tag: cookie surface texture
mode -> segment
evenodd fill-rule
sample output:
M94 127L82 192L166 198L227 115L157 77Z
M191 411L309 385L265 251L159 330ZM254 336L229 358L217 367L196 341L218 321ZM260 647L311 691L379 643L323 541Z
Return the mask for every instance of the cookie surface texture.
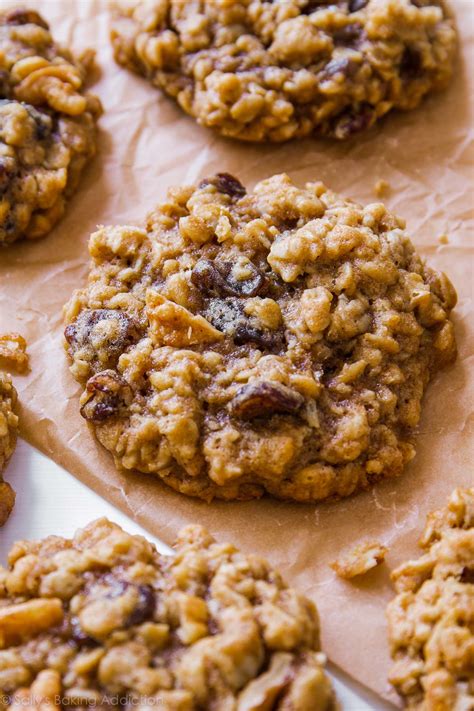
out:
M76 189L84 167L94 154L96 147L95 124L101 112L100 102L95 95L84 93L84 83L93 58L93 53L85 53L80 60L74 59L68 51L60 48L54 42L46 22L37 12L25 10L0 11L0 248L22 238L35 239L46 235L63 215L66 202Z
M28 699L42 699L43 704L28 703L29 708L88 706L129 709L157 707L166 711L248 711L265 707L277 710L329 711L335 708L331 685L323 669L325 659L319 648L319 624L316 609L309 600L285 585L279 574L258 556L241 554L233 545L218 543L201 528L192 525L180 532L174 556L163 556L142 536L131 536L104 518L77 532L72 541L53 536L42 541L18 542L10 552L8 570L0 569L0 649L2 694L17 701L14 708L27 704ZM63 705L52 703L56 697L64 700Z
M7 374L0 372L0 527L4 524L8 518L14 505L15 499L15 493L9 484L3 480L3 472L9 460L15 449L17 436L18 424L18 418L14 411L17 400L17 394L12 382L11 377Z
M443 2L426 0L305 0L221 2L213 0L197 3L180 0L155 0L151 2L116 2L115 18L111 35L116 62L145 76L153 85L162 89L201 124L215 129L226 136L253 141L280 141L312 135L324 135L344 139L367 128L392 109L413 110L428 92L445 87L451 78L456 45L456 28Z
M474 708L474 489L463 490L457 489L453 493L446 507L429 515L420 545L426 552L420 559L408 561L393 572L392 576L398 596L388 605L389 638L394 665L391 671L390 680L411 711L448 711Z
M87 286L74 294L66 309L66 339L74 376L85 386L80 411L120 467L156 474L176 490L202 498L249 499L267 492L282 498L307 501L348 495L383 478L399 474L414 454L413 429L419 421L421 396L432 373L455 358L456 350L450 313L457 297L447 277L430 269L418 257L404 229L404 223L378 203L363 207L343 198L316 182L299 189L283 174L260 182L249 194L236 178L222 173L193 186L170 190L167 200L151 213L144 229L128 226L103 227L90 237L91 269Z

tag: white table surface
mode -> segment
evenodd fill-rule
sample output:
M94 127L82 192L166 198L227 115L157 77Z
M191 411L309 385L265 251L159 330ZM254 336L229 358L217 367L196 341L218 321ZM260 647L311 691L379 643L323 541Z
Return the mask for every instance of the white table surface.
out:
M139 533L146 536L155 543L160 551L164 553L170 552L169 548L80 482L67 472L25 442L20 441L4 476L13 486L17 494L16 505L8 521L0 531L0 562L4 564L9 549L14 541L21 539L36 539L52 534L70 537L76 529L101 516L105 516L116 522L132 533ZM394 707L386 703L360 685L347 678L344 674L330 666L330 671L341 708L350 711L391 711Z

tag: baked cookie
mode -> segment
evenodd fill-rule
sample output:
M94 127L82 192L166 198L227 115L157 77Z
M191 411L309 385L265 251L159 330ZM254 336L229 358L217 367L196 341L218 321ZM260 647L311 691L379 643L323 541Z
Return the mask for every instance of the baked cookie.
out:
M474 488L454 491L445 509L430 515L420 545L426 552L421 558L405 563L391 574L398 595L388 606L389 637L392 656L395 662L389 679L410 709L420 711L450 711L474 708Z
M4 373L0 372L0 527L4 524L8 518L14 505L15 499L15 493L9 484L3 481L2 473L15 449L18 425L18 416L14 413L14 409L17 399L17 395L10 376Z
M383 478L399 474L414 454L412 433L419 420L421 396L432 373L455 358L456 348L449 314L457 297L447 277L432 270L418 257L404 229L405 223L377 203L363 207L333 193L320 183L310 183L300 189L284 174L260 182L250 194L232 175L219 174L195 186L170 190L168 200L149 215L145 229L130 226L102 227L90 239L91 270L87 287L75 293L66 309L66 339L74 376L85 385L80 411L121 467L158 474L167 484L184 493L204 498L249 499L267 492L281 498L308 501L348 495Z
M163 556L143 537L130 535L104 518L77 532L72 541L54 536L36 542L26 541L15 544L9 556L9 570L0 569L0 638L1 686L4 697L12 699L15 707L45 708L59 696L65 706L134 709L160 708L166 711L254 711L261 709L312 711L328 711L335 708L331 685L323 670L325 656L320 652L318 615L312 602L284 584L279 574L258 556L242 554L231 545L218 543L199 526L188 526L179 535L174 556Z
M217 129L223 135L250 141L280 141L312 135L325 135L344 139L368 127L393 108L406 110L415 108L429 91L445 87L450 80L456 45L456 30L442 0L286 0L282 2L263 0L184 2L180 0L154 0L147 2L125 0L117 3L111 36L116 62L143 75L175 99L183 109L203 125Z
M60 48L54 43L46 23L37 12L25 10L0 11L0 246L11 243L22 237L35 239L48 233L64 213L66 201L76 189L80 175L86 163L95 154L95 122L102 111L98 97L84 93L84 82L93 58L93 53L87 53L79 60L75 60L68 51Z

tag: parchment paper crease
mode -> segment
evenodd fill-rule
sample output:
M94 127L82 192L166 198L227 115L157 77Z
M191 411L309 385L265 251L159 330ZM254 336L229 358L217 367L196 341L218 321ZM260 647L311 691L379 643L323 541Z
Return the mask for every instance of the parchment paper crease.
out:
M427 511L443 504L454 486L472 484L474 454L472 444L473 374L472 311L473 143L472 77L467 71L474 66L473 0L452 2L461 36L461 55L449 91L429 98L418 111L391 116L378 127L346 144L312 140L280 146L256 146L227 141L201 128L145 81L114 66L108 40L108 11L105 3L92 0L30 1L28 5L40 9L50 23L57 38L73 48L95 47L102 74L94 87L104 104L99 151L60 225L44 241L20 244L0 252L0 333L15 328L29 340L32 370L28 376L15 378L22 404L22 436L165 541L170 543L181 525L193 520L205 524L216 536L267 556L289 579L316 600L322 617L324 647L333 662L380 694L393 699L386 680L389 665L384 609L392 594L388 570L413 554ZM409 232L421 253L436 267L447 272L460 293L455 319L460 352L457 364L439 375L427 392L418 440L417 456L402 478L381 484L372 491L338 503L315 506L293 505L269 500L240 504L202 503L180 496L149 476L117 473L110 457L94 440L78 412L79 389L68 370L62 343L62 307L73 289L82 284L88 271L87 238L97 224L141 222L149 209L164 197L168 186L192 181L221 170L234 173L248 186L273 173L287 171L297 182L320 178L335 190L364 202L376 201L372 186L381 177L393 186L387 205L407 219ZM386 564L353 583L340 581L327 565L342 551L365 537L375 537L390 548ZM440 245L439 236L449 234L449 244Z

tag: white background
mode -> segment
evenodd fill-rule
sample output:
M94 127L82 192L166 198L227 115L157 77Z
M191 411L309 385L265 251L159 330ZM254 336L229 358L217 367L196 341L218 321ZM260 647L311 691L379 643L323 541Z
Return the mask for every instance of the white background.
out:
M161 552L170 552L169 548L147 532L60 467L23 441L19 441L17 448L7 469L5 478L11 483L17 494L16 504L10 519L0 531L0 562L5 564L8 551L14 541L27 538L38 538L53 534L70 537L76 529L101 516L106 516L121 525L132 533L139 533L154 541ZM389 711L394 708L332 667L331 671L341 709L351 711Z

